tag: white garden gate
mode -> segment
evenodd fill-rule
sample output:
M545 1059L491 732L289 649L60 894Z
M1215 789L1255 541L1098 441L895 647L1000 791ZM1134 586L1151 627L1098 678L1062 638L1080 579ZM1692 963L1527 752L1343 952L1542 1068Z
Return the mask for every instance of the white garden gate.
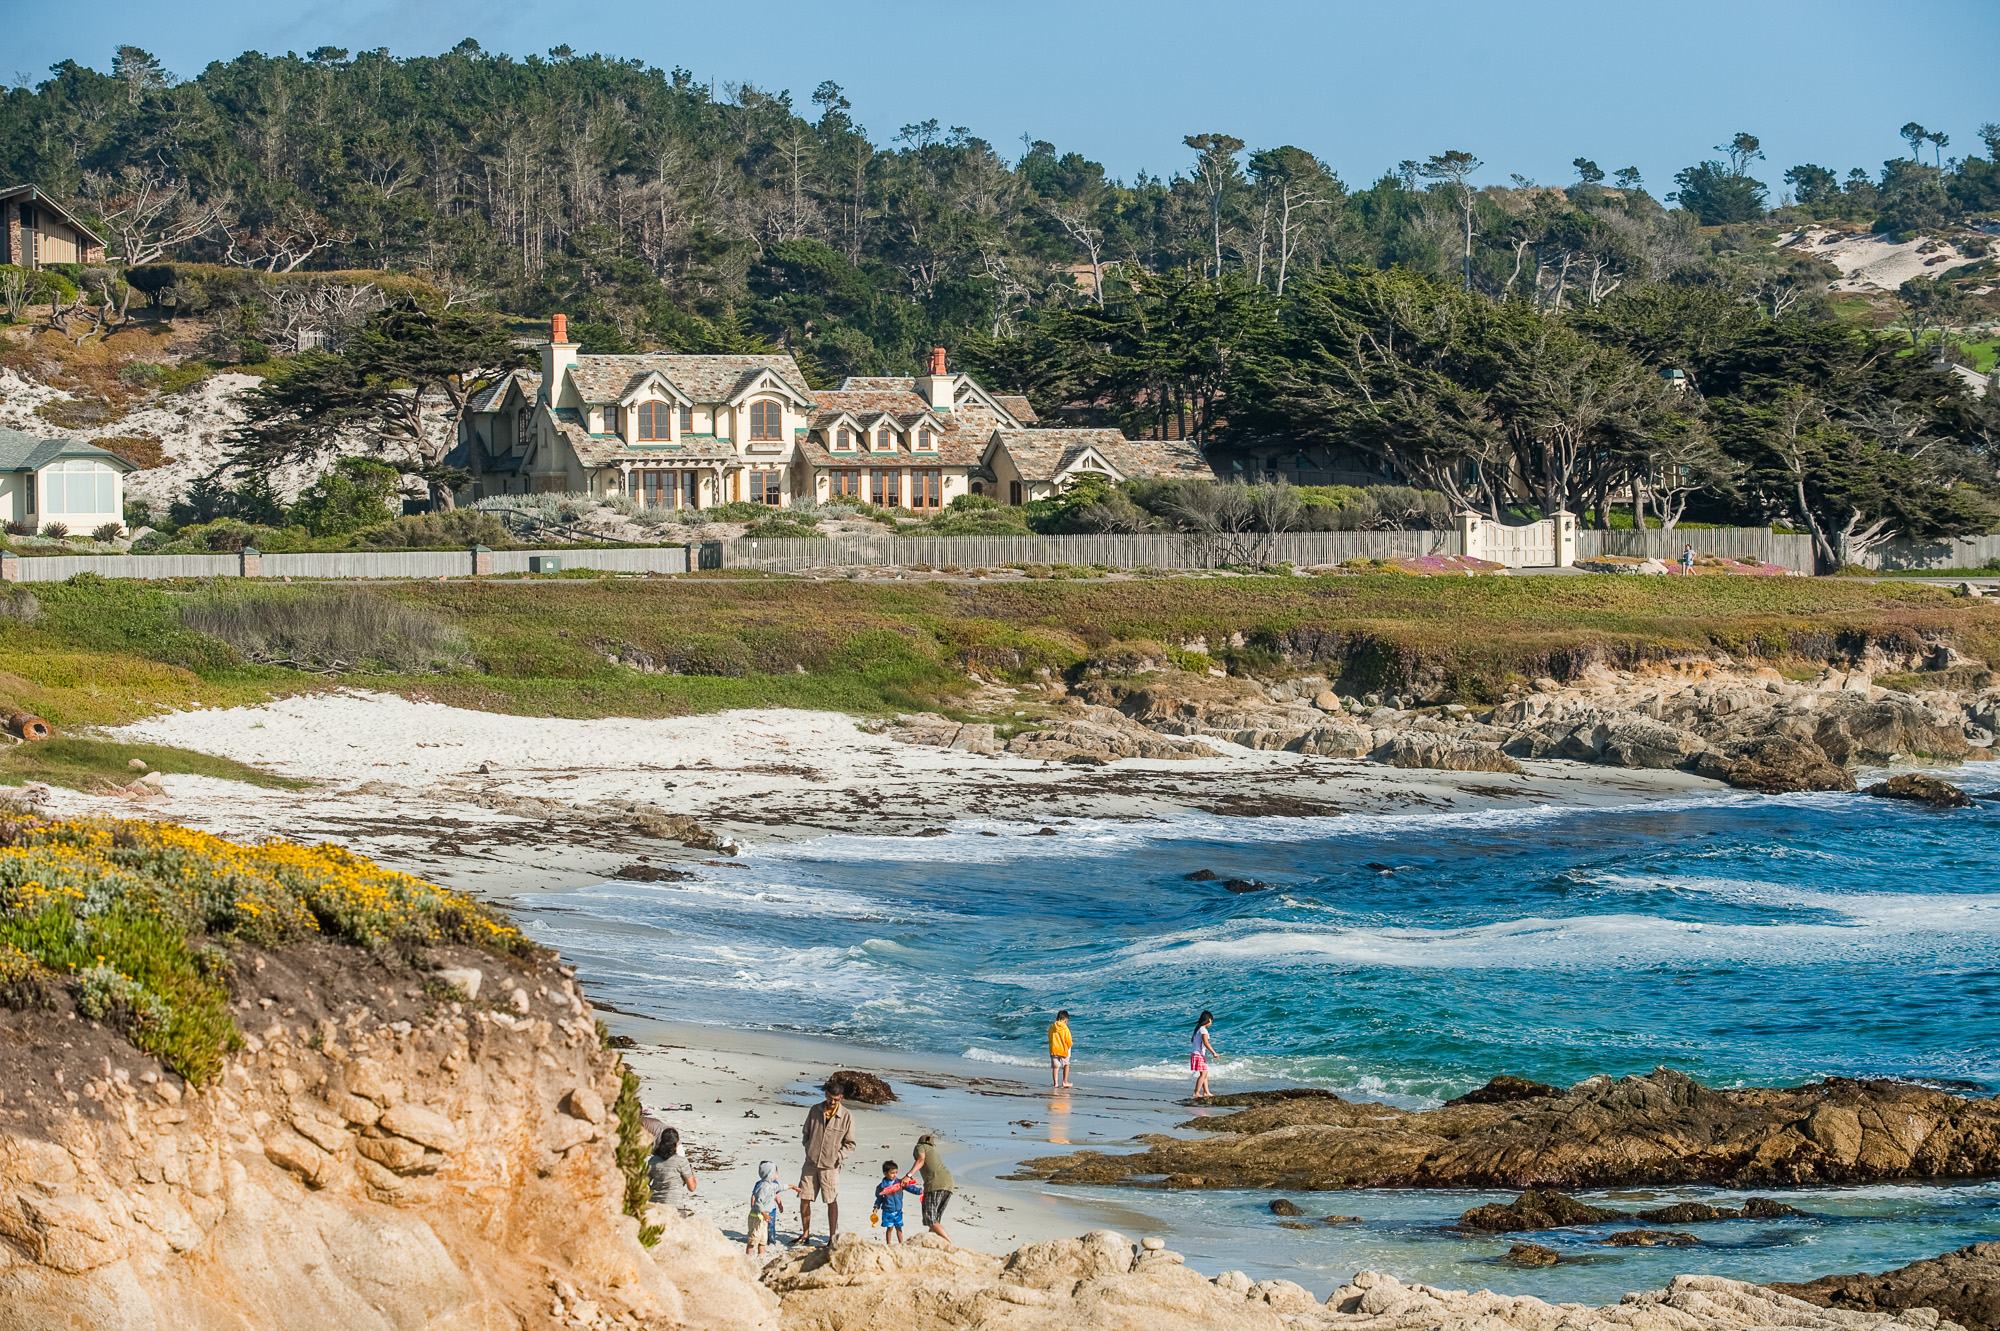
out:
M1574 563L1576 552L1576 521L1574 515L1562 510L1545 519L1521 525L1507 525L1468 511L1460 515L1459 526L1465 555L1501 563L1509 567L1568 567Z

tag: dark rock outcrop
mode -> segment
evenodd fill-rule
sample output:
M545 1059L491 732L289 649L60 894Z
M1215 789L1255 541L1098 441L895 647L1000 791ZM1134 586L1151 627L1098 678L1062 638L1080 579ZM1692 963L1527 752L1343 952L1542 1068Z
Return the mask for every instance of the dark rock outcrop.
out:
M1486 1085L1446 1102L1447 1106L1474 1104L1498 1104L1524 1100L1560 1097L1563 1093L1561 1088L1506 1074L1491 1078Z
M1485 1233L1528 1232L1632 1218L1628 1213L1589 1205L1555 1191L1528 1190L1507 1205L1491 1203L1470 1209L1460 1217L1456 1228Z
M1833 763L1823 749L1811 741L1787 735L1768 735L1704 753L1695 761L1695 772L1740 788L1769 793L1787 793L1803 791L1852 791L1857 788L1852 776L1843 768Z
M1677 1231L1643 1230L1620 1231L1598 1241L1601 1246L1634 1247L1673 1246L1699 1246L1701 1241L1694 1235Z
M1560 1255L1554 1250L1539 1244L1523 1243L1512 1246L1501 1260L1515 1266L1538 1268L1556 1266L1560 1261Z
M1875 797L1917 802L1938 808L1961 808L1974 806L1975 801L1963 791L1947 782L1919 773L1906 773L1868 787L1866 793Z
M1866 1273L1828 1276L1810 1282L1771 1284L1769 1288L1823 1307L1862 1312L1898 1312L1905 1309L1928 1308L1972 1331L2000 1331L2000 1242L1974 1244L1948 1254L1875 1275Z
M1271 1202L1268 1208L1272 1214L1283 1217L1303 1217L1307 1212L1295 1203L1287 1199L1280 1198Z
M846 1100L866 1105L881 1105L895 1102L898 1098L887 1082L872 1073L849 1070L840 1070L831 1075L825 1084L829 1090L838 1088Z
M1143 1186L1327 1190L1380 1187L1569 1189L1702 1183L1731 1187L1865 1182L1907 1177L1962 1178L2000 1175L2000 1103L1898 1082L1837 1079L1790 1088L1709 1089L1676 1070L1661 1069L1642 1077L1592 1077L1559 1095L1490 1104L1456 1104L1422 1112L1329 1097L1265 1103L1182 1125L1211 1135L1199 1139L1144 1137L1148 1150L1127 1155L1087 1152L1027 1161L1028 1172L1051 1181L1106 1184L1155 1175Z

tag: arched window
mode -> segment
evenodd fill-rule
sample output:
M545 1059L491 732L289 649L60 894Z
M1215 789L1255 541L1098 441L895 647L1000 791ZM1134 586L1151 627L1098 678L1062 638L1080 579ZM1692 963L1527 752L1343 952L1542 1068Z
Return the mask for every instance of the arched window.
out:
M664 402L648 401L638 405L638 439L644 441L664 441L670 439L670 405Z
M919 446L922 451L932 451L934 447L934 436L931 428L925 427L919 433Z
M894 436L893 431L886 427L879 430L877 434L877 449L881 451L892 451L894 446Z
M778 440L782 438L782 405L776 401L760 400L751 403L751 426L750 439L755 440Z
M837 432L837 439L836 448L843 451L850 450L852 446L852 438L850 430L846 427L841 427Z

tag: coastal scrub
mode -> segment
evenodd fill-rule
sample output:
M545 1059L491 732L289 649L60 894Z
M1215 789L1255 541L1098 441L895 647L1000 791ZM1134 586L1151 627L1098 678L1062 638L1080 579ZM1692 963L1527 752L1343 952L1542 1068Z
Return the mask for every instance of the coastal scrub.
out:
M249 847L171 824L110 820L0 822L0 1000L17 1007L46 1005L58 986L69 986L83 1015L109 1024L192 1083L212 1080L241 1038L229 1011L230 946L239 942L271 945L315 937L363 948L406 951L458 942L503 955L530 956L535 947L519 930L466 896L376 864L341 848L272 841Z

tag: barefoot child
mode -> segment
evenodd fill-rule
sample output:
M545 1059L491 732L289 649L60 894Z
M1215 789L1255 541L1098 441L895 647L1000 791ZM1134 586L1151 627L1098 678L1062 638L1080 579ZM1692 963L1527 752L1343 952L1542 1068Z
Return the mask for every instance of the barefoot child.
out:
M903 1193L907 1191L921 1197L924 1190L911 1179L897 1179L897 1162L890 1160L883 1163L883 1177L875 1191L878 1220L884 1231L885 1244L904 1242Z
M747 1230L746 1255L753 1253L761 1257L765 1251L767 1239L775 1243L775 1217L782 1209L782 1192L786 1189L776 1181L776 1164L770 1160L759 1163L759 1178L753 1189Z

